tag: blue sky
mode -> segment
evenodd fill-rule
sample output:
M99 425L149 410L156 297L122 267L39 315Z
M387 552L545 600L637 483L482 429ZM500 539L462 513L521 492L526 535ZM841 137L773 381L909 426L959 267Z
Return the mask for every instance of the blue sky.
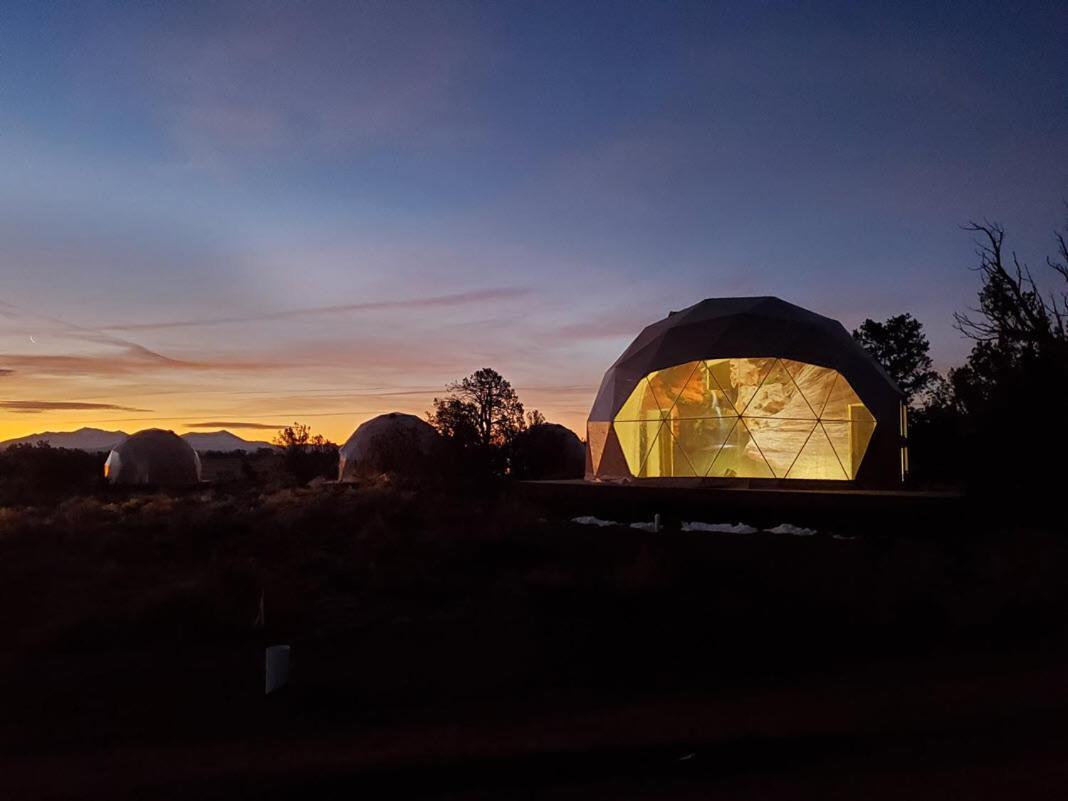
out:
M842 320L848 326L908 310L925 322L939 367L960 363L968 347L951 328L952 312L974 302L973 246L958 226L972 217L1001 220L1021 255L1040 267L1068 200L1068 14L1062 4L926 4L698 3L12 3L0 15L0 365L4 398L21 405L0 424L0 435L92 424L132 428L159 421L177 429L205 418L267 424L305 418L337 437L377 410L422 411L441 384L487 364L502 370L549 417L579 428L602 372L644 324L709 295L773 294ZM49 410L57 401L146 409L140 418L116 409Z

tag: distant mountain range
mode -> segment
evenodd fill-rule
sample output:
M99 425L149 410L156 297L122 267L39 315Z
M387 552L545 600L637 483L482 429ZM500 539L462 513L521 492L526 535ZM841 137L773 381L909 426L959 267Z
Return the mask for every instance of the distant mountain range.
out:
M125 431L110 431L92 428L82 428L72 432L45 432L0 442L0 449L19 444L35 444L41 441L47 442L51 447L75 449L90 451L107 451L129 436ZM274 445L261 441L249 441L224 430L212 432L192 432L181 435L196 451L238 451L253 452L262 448L275 449Z

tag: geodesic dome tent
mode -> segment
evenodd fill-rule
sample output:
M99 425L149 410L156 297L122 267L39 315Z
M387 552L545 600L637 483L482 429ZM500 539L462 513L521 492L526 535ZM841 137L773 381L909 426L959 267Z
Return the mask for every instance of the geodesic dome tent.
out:
M414 415L392 412L372 418L359 425L339 451L339 482L352 477L360 469L383 472L416 468L430 453L439 435L429 423Z
M539 423L521 432L516 436L512 450L512 473L519 479L576 479L582 477L584 468L585 446L575 433L562 425L551 423Z
M126 485L165 485L178 486L198 484L200 480L201 468L199 457L191 446L174 432L160 429L146 429L132 435L115 446L110 452L104 467L104 474L110 483Z
M897 386L840 323L772 297L707 299L645 328L605 374L588 419L586 478L602 480L678 478L856 480L873 484L889 484L902 479L907 466L903 396Z

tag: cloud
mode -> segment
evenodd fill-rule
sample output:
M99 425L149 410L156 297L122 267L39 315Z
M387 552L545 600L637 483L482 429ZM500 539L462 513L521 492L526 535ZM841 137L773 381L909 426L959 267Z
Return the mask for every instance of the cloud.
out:
M102 403L70 402L36 401L0 401L0 409L21 413L36 413L44 411L120 411L149 413L153 410L135 408L112 404Z
M248 315L169 321L154 323L117 324L103 327L107 331L146 331L265 321L274 321L313 316L341 314L370 311L441 308L494 301L516 299L529 294L531 290L523 288L506 287L400 300L369 301L358 303L302 308Z
M126 350L129 354L145 360L174 364L174 360L128 339L109 334L101 329L75 324L59 318L28 309L0 300L0 312L10 319L28 318L38 321L43 321L57 327L67 335L85 342L115 346ZM10 362L12 357L8 357L5 361Z
M192 429L246 429L267 430L276 431L283 427L283 425L246 422L220 421L207 421L209 422L185 423L184 427Z
M0 377L12 375L15 373L15 370L11 369L4 368L0 368Z

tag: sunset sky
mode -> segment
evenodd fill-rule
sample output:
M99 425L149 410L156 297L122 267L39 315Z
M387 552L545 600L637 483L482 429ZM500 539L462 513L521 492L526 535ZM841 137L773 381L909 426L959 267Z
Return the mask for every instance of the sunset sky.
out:
M525 404L580 432L602 373L644 325L707 296L772 294L853 325L908 310L925 323L940 369L961 362L969 347L952 328L952 312L974 303L973 244L959 225L972 217L1000 220L1023 257L1040 269L1068 200L1068 15L1063 4L892 4L672 3L110 3L8 0L0 18L0 438L88 426L131 430L158 425L178 431L226 427L247 438L268 438L279 425L299 419L338 441L369 415L395 410L423 413L444 384L483 366L494 366L516 385Z

